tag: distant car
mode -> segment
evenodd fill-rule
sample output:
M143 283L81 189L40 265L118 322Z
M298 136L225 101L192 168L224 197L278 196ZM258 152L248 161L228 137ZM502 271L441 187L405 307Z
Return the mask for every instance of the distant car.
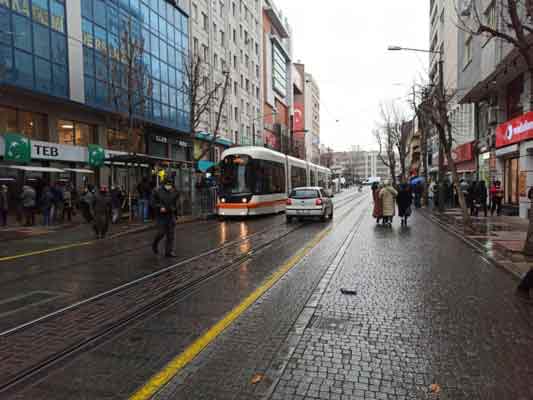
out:
M325 189L318 187L300 187L292 190L287 200L286 211L286 218L288 223L292 222L293 218L301 219L305 218L318 217L324 222L328 218L333 219L333 203L331 197L327 195Z

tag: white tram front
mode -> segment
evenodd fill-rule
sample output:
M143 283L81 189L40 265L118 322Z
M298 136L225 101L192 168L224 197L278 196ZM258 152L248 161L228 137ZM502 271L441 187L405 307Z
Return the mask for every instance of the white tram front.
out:
M331 184L331 173L329 169L262 147L234 147L223 152L220 164L219 198L217 205L218 215L223 216L244 216L276 213L285 211L287 197L292 188L304 186L319 186L329 189Z

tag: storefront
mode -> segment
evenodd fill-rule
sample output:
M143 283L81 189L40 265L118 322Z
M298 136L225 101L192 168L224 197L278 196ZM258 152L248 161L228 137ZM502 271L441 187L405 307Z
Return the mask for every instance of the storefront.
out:
M98 180L98 170L89 167L88 147L67 145L36 140L31 140L20 134L7 134L0 137L0 153L1 157L0 168L0 179L9 182L18 188L25 182L31 182L38 186L58 182L71 184L79 190L89 184L96 184Z
M527 112L496 127L496 154L497 180L502 181L505 194L504 201L504 205L514 207L521 217L526 218L530 203L527 194L528 189L533 186L533 112Z
M474 179L474 175L476 171L476 161L474 155L474 142L469 142L456 146L452 151L452 157L454 161L456 168L458 174L460 178L470 181Z

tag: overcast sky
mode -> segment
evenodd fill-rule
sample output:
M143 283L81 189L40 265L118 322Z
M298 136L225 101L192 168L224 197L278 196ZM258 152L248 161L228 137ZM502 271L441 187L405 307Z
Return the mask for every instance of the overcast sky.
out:
M429 1L424 0L296 0L275 0L276 4L288 19L293 31L293 50L294 60L301 60L306 66L306 71L312 73L319 83L321 92L321 142L338 150L345 150L356 144L368 149L376 147L371 131L379 117L378 110L380 101L406 97L411 82L427 72L428 56L423 53L401 52L387 52L387 45L396 45L426 49L429 45Z

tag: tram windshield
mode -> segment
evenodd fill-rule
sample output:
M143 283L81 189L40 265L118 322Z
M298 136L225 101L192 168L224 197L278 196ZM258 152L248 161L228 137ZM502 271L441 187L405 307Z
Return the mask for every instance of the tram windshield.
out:
M247 194L252 193L253 181L252 176L253 174L252 161L249 156L242 156L232 155L224 158L221 168L221 184L223 193L230 194Z

